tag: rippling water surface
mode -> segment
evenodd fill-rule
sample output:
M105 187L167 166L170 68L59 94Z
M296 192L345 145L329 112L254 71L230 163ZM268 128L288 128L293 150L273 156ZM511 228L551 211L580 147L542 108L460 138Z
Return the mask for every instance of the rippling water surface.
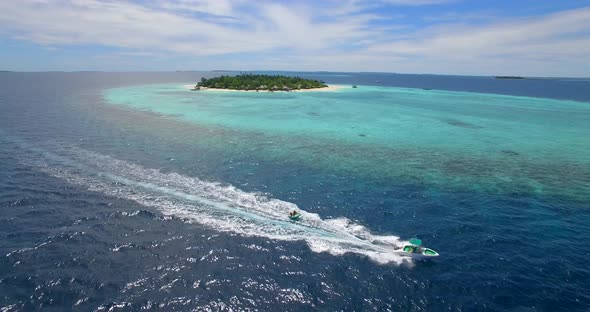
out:
M303 74L349 87L333 92L293 93L230 93L189 91L182 86L214 73L0 73L0 306L5 310L204 310L587 310L590 270L588 265L590 229L590 80L549 80L499 81L490 78L370 74ZM442 254L436 261L416 262L391 253L393 246L415 236ZM303 222L295 223L284 220L288 210L302 210Z

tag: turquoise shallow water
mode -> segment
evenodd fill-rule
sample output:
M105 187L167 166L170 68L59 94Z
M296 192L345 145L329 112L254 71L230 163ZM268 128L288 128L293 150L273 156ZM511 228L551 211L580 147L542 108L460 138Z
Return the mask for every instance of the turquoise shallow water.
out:
M224 92L207 91L193 92L178 84L138 86L105 90L104 95L107 102L170 116L180 121L223 130L224 138L203 142L207 146L228 152L258 149L263 158L308 162L310 166L327 167L337 171L348 171L398 183L417 183L447 188L491 192L548 194L583 200L590 199L590 140L586 137L590 130L590 108L587 103L571 101L478 93L387 87L361 86L357 89L347 87L336 91L284 93Z
M590 81L566 80L497 80L487 77L456 77L419 75L323 73L321 77L301 75L334 83L361 85L358 90L288 94L195 93L180 86L217 73L180 72L176 73L0 73L0 201L0 311L235 310L292 311L587 311L590 304L590 270L586 262L590 255L590 217L587 145L588 104L556 99L590 101ZM414 262L391 251L392 247L415 236L442 255L434 261ZM295 208L305 216L302 222L288 222L287 213ZM530 96L520 97L462 92L475 91ZM381 87L365 86L379 79Z

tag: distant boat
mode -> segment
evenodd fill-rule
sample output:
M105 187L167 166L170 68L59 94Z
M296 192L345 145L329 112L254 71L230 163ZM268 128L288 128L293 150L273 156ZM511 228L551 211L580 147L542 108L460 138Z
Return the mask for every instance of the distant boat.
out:
M353 85L352 88L357 88L357 86L355 85Z

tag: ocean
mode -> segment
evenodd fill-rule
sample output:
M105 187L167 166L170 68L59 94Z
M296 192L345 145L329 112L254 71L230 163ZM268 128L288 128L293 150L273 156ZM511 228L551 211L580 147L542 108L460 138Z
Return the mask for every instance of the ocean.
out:
M257 311L580 311L590 310L590 248L586 244L590 236L590 79L544 78L515 80L460 76L318 72L288 73L343 86L337 91L278 93L190 91L184 86L225 72L109 73L97 72L5 73L0 74L0 311L136 311L140 310ZM431 261L416 261L392 252L392 247L417 237L441 256ZM293 210L302 211L303 221L290 222L286 215Z

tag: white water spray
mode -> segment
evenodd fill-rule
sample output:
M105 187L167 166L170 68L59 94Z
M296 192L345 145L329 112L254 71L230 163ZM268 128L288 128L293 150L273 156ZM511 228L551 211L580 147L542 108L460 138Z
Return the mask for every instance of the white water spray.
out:
M379 263L411 264L410 259L392 252L394 247L402 242L395 236L381 236L371 234L365 227L345 218L329 219L322 219L319 215L302 210L292 203L267 197L260 194L245 192L233 186L210 182L176 173L166 173L75 147L51 148L52 152L37 148L21 142L20 146L26 150L21 162L36 169L69 182L106 195L137 202L142 205L155 208L165 215L174 216L191 223L197 223L218 231L237 233L246 236L257 236L276 240L291 241L301 240L306 242L313 252L327 252L334 255L349 253L362 254ZM299 210L303 216L303 220L299 222L291 222L286 217L292 210Z

